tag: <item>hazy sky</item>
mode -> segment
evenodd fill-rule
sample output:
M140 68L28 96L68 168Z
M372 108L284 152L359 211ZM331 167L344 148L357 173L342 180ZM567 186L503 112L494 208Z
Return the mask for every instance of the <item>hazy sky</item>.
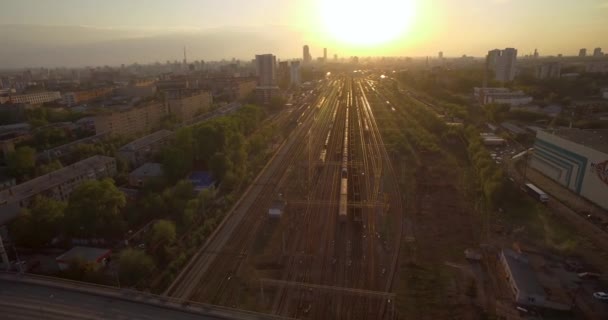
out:
M415 56L434 55L441 49L448 57L465 54L481 56L491 48L517 47L521 53L530 53L537 47L542 54L574 54L582 47L591 48L604 46L608 52L608 0L394 0L413 2L414 14L404 14L403 17L413 17L408 30L394 41L374 48L349 45L331 36L321 18L328 3L342 0L89 0L0 0L0 23L73 26L89 26L122 30L133 29L150 34L228 27L267 27L273 25L280 26L298 34L297 43L285 43L282 49L270 48L298 57L301 51L302 40L316 47L327 46L344 55L360 54L383 55L406 55ZM392 0L350 0L351 5L366 8ZM395 12L375 10L383 18L395 19ZM239 52L227 55L246 55ZM336 14L337 19L342 19L341 14Z

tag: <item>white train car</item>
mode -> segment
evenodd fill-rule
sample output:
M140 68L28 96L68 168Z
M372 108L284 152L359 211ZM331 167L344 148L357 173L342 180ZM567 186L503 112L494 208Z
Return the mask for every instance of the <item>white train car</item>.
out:
M346 178L342 178L341 181L340 193L338 217L340 222L346 222L348 214L347 197L348 184Z

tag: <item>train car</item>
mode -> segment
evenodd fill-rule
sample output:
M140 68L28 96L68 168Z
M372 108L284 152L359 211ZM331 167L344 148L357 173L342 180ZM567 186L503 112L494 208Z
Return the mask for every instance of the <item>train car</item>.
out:
M341 180L340 195L339 204L338 217L340 222L346 222L348 215L348 208L347 204L348 194L348 183L346 178L342 178Z

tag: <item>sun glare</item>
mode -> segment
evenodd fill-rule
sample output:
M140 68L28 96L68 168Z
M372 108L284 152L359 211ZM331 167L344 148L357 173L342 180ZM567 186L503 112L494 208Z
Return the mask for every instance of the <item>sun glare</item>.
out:
M329 33L336 40L353 45L369 46L382 44L392 41L406 33L411 25L414 17L415 6L413 0L319 0L319 9L324 25L324 30Z

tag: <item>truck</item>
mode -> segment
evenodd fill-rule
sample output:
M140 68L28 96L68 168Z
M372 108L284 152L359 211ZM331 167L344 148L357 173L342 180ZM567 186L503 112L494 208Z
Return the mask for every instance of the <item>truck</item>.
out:
M525 186L525 191L531 196L537 200L546 205L549 199L549 198L547 194L539 188L533 184L531 183L526 183Z

